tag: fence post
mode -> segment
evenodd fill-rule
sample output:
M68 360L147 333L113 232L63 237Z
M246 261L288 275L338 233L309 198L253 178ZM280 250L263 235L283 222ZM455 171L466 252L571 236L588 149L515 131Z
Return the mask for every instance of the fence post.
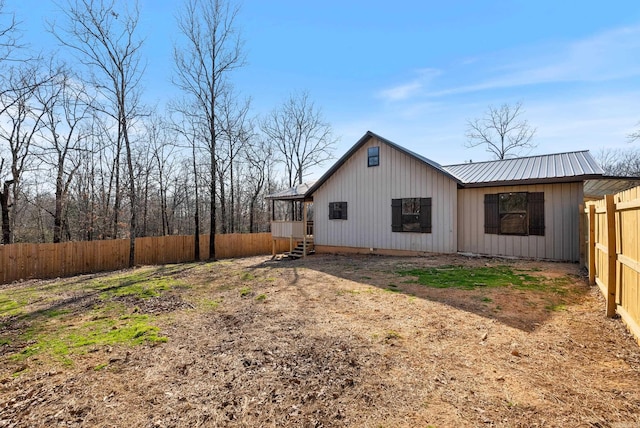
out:
M586 244L585 239L586 241L585 230L585 218L586 218L584 205L580 203L578 211L579 236L579 264L581 267L586 265L585 259L586 255L586 247L585 249Z
M607 317L613 317L616 313L616 273L617 251L616 241L615 218L615 211L616 209L613 195L606 195L606 211L607 233L607 253L608 259L607 263L608 275L607 279L606 314Z
M589 252L588 256L589 266L588 268L589 272L589 285L595 285L596 267L595 252L596 254L595 220L596 209L595 204L592 203L588 205L589 211L588 215L589 231Z

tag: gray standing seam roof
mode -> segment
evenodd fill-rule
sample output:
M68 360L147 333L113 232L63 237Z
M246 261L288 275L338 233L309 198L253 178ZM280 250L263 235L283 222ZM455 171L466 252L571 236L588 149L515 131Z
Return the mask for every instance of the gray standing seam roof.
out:
M444 166L442 168L460 180L465 187L492 184L519 183L583 180L587 178L601 177L604 172L588 151L571 152L500 160Z

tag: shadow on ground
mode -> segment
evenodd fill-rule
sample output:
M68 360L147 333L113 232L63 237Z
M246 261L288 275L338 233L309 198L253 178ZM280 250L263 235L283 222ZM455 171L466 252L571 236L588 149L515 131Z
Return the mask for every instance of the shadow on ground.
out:
M275 267L293 270L296 281L299 275L299 269L309 269L346 280L374 287L392 293L408 295L442 304L487 318L524 331L534 331L556 312L565 310L572 305L580 303L589 289L583 273L577 264L494 258L467 257L458 255L431 255L420 257L398 257L367 255L313 255L305 259L293 260L287 259L266 261L253 267L258 268ZM438 288L421 285L415 282L414 277L400 275L398 271L450 265L470 267L486 267L509 266L515 271L522 271L547 278L551 281L560 278L566 285L561 289L551 286L547 289L539 290L528 290L513 286L497 287L477 287L470 290L456 287Z

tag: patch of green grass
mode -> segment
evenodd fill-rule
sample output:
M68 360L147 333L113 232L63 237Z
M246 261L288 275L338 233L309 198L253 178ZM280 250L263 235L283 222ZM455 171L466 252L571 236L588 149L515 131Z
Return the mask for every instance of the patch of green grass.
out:
M397 272L401 276L415 277L415 279L410 279L406 282L420 284L425 286L437 288L458 288L470 290L485 287L513 287L517 289L528 290L550 291L560 294L568 292L565 287L571 282L568 278L558 278L550 280L541 276L537 276L526 273L532 271L517 270L505 265L490 267L469 267L448 265L438 267L402 270Z
M11 286L0 291L0 316L17 316L25 314L25 307L35 302L51 300L45 291L42 286L34 285L25 285L21 284L17 287Z
M132 296L143 298L157 297L163 292L175 287L186 287L186 285L180 281L168 276L155 276L153 270L144 270L139 272L135 271L115 276L111 276L92 281L87 286L101 292L99 298L106 300L113 297Z
M214 310L218 308L222 302L222 298L217 298L219 299L203 299L198 302L198 304L202 307L206 309L210 309Z
M108 365L108 363L101 363L97 365L92 369L95 371L99 371L107 367Z
M399 332L392 330L390 330L386 332L385 336L385 340L387 341L392 340L401 339L402 337Z
M337 295L340 296L347 294L356 295L361 293L361 291L353 289L349 289L347 290L343 289L337 291Z
M9 316L18 315L22 313L22 309L26 303L24 302L19 302L10 298L4 293L0 295L0 315Z
M494 301L490 298L485 296L485 297L480 298L482 299L480 300L485 303L490 303Z
M33 330L22 339L30 339L36 342L25 348L11 358L18 361L26 359L37 354L46 354L58 359L69 366L72 362L69 356L75 354L84 354L87 350L97 346L112 345L121 345L132 346L144 343L159 343L166 342L167 338L159 335L159 328L150 323L151 319L148 315L131 314L122 316L118 318L103 318L87 321L76 325L70 324L48 331L44 330L38 331Z
M567 309L565 304L563 303L558 303L556 304L552 303L550 304L545 306L545 309L549 311L555 312L566 311Z
M266 300L267 296L266 294L261 294L257 296L256 296L255 300L260 301L262 301Z
M242 272L240 275L241 280L246 281L254 280L256 278L254 274L244 271L246 272Z
M145 343L157 343L166 342L167 338L160 335L159 328L154 325L155 316L139 314L134 308L133 315L129 308L113 297L132 296L139 298L157 297L168 289L189 287L185 282L166 275L178 274L186 269L192 269L198 265L184 267L171 265L158 267L136 269L109 275L102 275L20 285L0 291L0 316L5 317L4 323L26 322L24 326L15 332L0 337L0 344L23 346L18 353L9 357L15 360L24 360L36 355L45 355L69 365L73 363L73 355L81 354L98 347L114 345L133 346ZM210 306L217 307L220 301L212 301ZM84 299L91 304L84 305ZM12 319L16 315L17 321Z
M240 296L243 297L250 295L252 292L251 288L247 287L242 287L240 290Z

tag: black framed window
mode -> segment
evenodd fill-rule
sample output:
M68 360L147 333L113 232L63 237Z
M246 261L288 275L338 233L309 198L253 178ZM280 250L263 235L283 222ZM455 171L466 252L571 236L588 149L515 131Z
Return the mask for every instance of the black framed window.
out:
M431 206L431 198L404 198L400 199L392 199L392 232L399 232L431 233L432 229L431 220L432 213Z
M335 220L336 219L347 220L347 202L330 202L329 205L329 219Z
M368 150L368 167L378 166L379 164L379 147L377 146L375 147L369 147Z
M519 235L535 235L544 236L544 192L510 192L508 193L485 194L484 207L485 205L485 233L490 234Z

